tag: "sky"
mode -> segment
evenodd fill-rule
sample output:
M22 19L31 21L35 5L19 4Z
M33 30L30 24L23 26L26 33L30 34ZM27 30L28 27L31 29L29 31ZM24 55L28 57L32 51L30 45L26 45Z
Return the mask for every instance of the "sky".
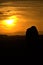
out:
M0 0L0 34L12 35L19 34L23 34L26 32L27 28L29 28L34 25L35 26L37 27L38 31L41 31L43 32L43 1L39 0ZM6 22L8 22L11 21L14 23L12 25L8 25ZM13 19L13 20L12 21L12 19ZM8 21L6 21L6 20L7 20ZM14 22L13 21L14 19ZM39 32L39 33L40 33L41 32ZM24 33L23 33L23 32L24 32Z

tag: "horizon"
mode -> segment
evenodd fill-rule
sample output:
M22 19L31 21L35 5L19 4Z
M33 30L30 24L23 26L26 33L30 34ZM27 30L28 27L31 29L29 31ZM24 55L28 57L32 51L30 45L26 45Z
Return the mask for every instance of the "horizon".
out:
M26 35L26 31L24 32L20 32L22 31L18 32L14 32L13 34L0 34L1 35L13 36L25 36ZM43 35L43 31L41 31L37 33L40 35Z

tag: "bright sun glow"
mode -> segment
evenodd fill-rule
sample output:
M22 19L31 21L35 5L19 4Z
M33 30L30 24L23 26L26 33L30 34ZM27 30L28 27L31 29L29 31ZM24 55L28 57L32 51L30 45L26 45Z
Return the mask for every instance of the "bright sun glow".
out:
M18 19L16 16L12 16L7 19L3 21L3 24L8 27L10 27L16 24Z
M6 24L10 25L13 24L14 20L6 20Z

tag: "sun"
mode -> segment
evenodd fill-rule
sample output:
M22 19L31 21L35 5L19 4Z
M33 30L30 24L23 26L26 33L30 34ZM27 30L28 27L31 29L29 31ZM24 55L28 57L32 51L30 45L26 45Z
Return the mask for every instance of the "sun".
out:
M10 25L14 24L15 20L11 19L8 20L7 19L5 24L10 26Z
M15 24L17 23L18 18L16 16L12 16L3 21L3 25L7 27L11 27L16 25Z
M10 25L13 23L13 20L7 20L7 24Z

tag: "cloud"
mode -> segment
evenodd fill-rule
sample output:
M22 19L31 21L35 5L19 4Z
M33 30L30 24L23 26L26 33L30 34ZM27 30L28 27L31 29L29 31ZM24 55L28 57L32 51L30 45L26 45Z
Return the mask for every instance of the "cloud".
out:
M0 12L0 15L3 15L3 12Z
M13 1L43 1L41 0L0 0L0 2L4 2Z
M12 11L10 10L6 11L8 12Z
M18 2L13 2L13 0L12 1L11 3L11 0L9 0L9 1L7 0L5 1L8 1L9 2L5 2L2 0L3 1L0 5L0 19L3 20L7 19L7 17L9 17L13 15L15 15L19 17L19 19L18 26L20 26L24 29L23 30L31 26L32 25L36 25L41 31L43 27L43 22L42 24L43 20L43 1L42 3L38 1L35 2L35 1L26 2L28 1L24 2L19 1L21 2L17 1ZM41 24L40 22L41 20ZM17 28L18 28L19 27L17 27ZM41 27L42 27L42 28L41 29Z

